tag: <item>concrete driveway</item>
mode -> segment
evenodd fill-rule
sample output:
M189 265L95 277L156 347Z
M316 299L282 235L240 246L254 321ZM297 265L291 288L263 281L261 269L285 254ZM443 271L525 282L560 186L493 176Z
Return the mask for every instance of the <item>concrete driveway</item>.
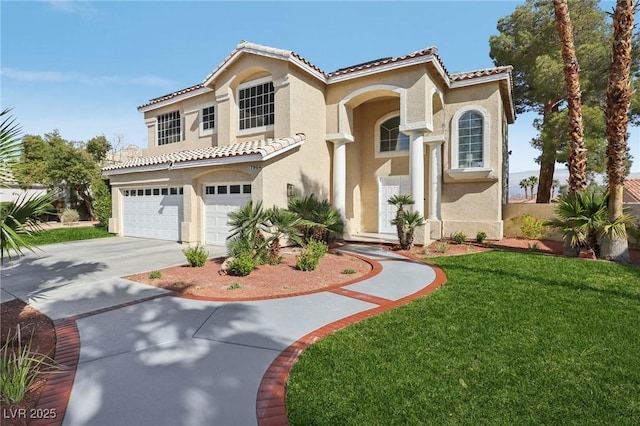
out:
M120 278L127 275L163 268L187 262L182 252L184 246L175 242L124 237L118 238L109 238L71 242L43 246L34 253L27 254L4 265L0 275L1 301L7 301L16 297L26 302L54 320L113 306L166 292L166 291ZM224 247L206 247L212 257L225 253Z
M55 320L61 330L55 359L70 370L50 378L39 401L38 409L56 409L59 417L46 424L81 425L222 425L280 424L286 424L284 383L270 384L280 376L269 368L290 368L295 360L287 351L307 336L335 331L353 322L398 306L441 284L432 268L381 248L370 246L345 246L341 250L368 258L379 265L379 272L361 281L337 289L292 297L267 300L226 302L183 299L158 289L119 278L124 275L156 269L185 262L181 245L176 243L128 238L107 239L46 246L46 251L20 258L2 271L2 291L4 295L19 297ZM225 249L210 247L210 255L221 254Z

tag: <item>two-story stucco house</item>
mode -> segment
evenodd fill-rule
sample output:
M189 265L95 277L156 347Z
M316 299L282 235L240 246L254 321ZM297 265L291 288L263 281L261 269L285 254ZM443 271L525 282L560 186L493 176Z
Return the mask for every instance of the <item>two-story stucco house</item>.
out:
M429 222L417 241L423 242L461 231L472 237L481 230L494 240L503 237L502 205L507 194L507 126L514 121L511 66L460 73L449 73L433 47L398 57L382 59L326 73L296 53L243 41L199 84L152 100L139 107L148 130L148 145L142 157L103 168L113 187L113 215L109 229L121 235L175 240L187 243L224 244L227 233L227 213L250 200L262 200L265 206L286 206L289 196L315 194L321 199L328 198L345 218L347 237L365 233L395 233L390 223L396 211L386 200L394 194L410 194L417 201L413 209L422 212Z

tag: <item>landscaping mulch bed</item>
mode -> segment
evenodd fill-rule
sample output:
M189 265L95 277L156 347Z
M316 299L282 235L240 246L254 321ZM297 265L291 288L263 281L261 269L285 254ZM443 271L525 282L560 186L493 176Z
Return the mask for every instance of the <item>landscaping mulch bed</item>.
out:
M186 265L172 267L161 270L161 278L150 279L150 272L133 275L125 278L173 291L182 295L219 300L272 298L312 292L358 279L372 270L372 265L354 255L329 252L314 271L299 271L295 266L298 249L287 249L281 253L283 259L279 265L260 265L246 277L240 277L228 275L222 271L224 257L209 259L203 267L190 267Z
M0 346L4 345L9 330L13 336L16 328L20 324L23 345L31 339L31 347L32 353L45 354L53 358L55 350L56 336L52 321L43 314L19 300L14 300L0 304ZM0 400L0 416L2 425L27 425L29 421L29 414L36 406L39 398L47 379L49 375L43 374L38 376L33 384L27 392L23 400L12 405Z

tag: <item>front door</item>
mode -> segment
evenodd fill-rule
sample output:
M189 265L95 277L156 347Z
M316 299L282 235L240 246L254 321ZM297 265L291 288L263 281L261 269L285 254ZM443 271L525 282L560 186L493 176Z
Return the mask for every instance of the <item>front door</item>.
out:
M397 209L398 208L388 203L388 199L395 195L410 195L410 184L409 175L404 176L395 176L379 177L379 206L378 213L379 221L378 232L394 234L396 233L396 227L390 223L395 217Z

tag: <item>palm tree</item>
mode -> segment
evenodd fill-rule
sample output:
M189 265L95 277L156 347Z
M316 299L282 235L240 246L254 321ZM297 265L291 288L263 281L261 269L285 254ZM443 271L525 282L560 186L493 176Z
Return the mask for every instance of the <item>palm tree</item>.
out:
M538 178L535 176L530 176L528 179L528 184L531 189L530 194L531 192L531 198L534 198L534 190L536 186L538 183Z
M630 105L632 94L630 77L635 5L633 0L617 0L613 18L614 31L612 51L612 58L606 95L605 111L608 143L607 154L608 163L607 167L608 185L610 195L608 213L610 222L615 222L624 215L623 208L623 186L626 175L627 157L627 133ZM605 238L603 246L606 257L619 262L628 262L629 258L628 243L626 232L621 235Z
M280 245L281 238L289 238L299 245L302 245L302 234L300 231L300 226L303 222L299 215L293 212L275 206L267 212L268 221L270 225L269 232L269 244L268 246L270 263L278 263L279 259Z
M242 252L249 251L253 256L257 263L263 263L267 255L266 250L268 242L266 242L264 236L268 229L268 221L269 217L263 208L261 200L254 205L252 200L237 211L228 213L228 224L232 227L227 237L229 254L232 256L237 256Z
M594 187L588 187L585 191L574 192L561 197L555 209L557 217L544 223L547 225L556 228L562 233L564 242L564 255L577 256L581 248L592 249L597 258L601 257L601 248L598 239L624 234L626 225L634 223L634 218L628 214L624 214L613 223L608 220L607 212L608 194Z
M30 196L25 195L13 202L0 202L0 264L4 263L5 253L10 260L12 252L22 254L23 247L34 252L35 246L24 236L29 236L35 231L42 230L38 217L51 212L51 203L53 199L53 192L39 196L34 195ZM11 169L17 162L21 154L21 141L19 137L21 130L13 118L9 116L10 110L5 108L0 114L1 123L0 128L0 186L7 187L13 179Z
M406 246L406 241L404 241L405 236L404 229L404 217L405 213L404 208L405 205L411 205L415 204L415 202L410 195L395 195L387 200L388 203L397 207L396 217L391 223L396 226L397 232L398 237L401 248Z
M415 230L418 226L422 226L426 223L423 216L418 212L410 211L404 213L403 218L403 236L404 245L401 244L401 250L409 250L413 247L414 243Z
M529 183L528 179L524 179L520 181L519 186L524 189L525 193L525 200L528 200L528 193Z
M343 237L344 229L344 223L340 214L326 199L321 201L316 198L314 194L303 197L294 197L288 201L288 210L298 214L303 221L300 226L306 243L311 239L327 242L332 239Z
M561 49L564 66L564 75L567 95L568 129L570 148L568 161L569 165L569 193L584 191L587 186L587 163L584 139L584 131L582 115L581 94L579 78L579 68L573 36L573 30L567 0L553 0L553 4L556 21L556 26L561 43Z

